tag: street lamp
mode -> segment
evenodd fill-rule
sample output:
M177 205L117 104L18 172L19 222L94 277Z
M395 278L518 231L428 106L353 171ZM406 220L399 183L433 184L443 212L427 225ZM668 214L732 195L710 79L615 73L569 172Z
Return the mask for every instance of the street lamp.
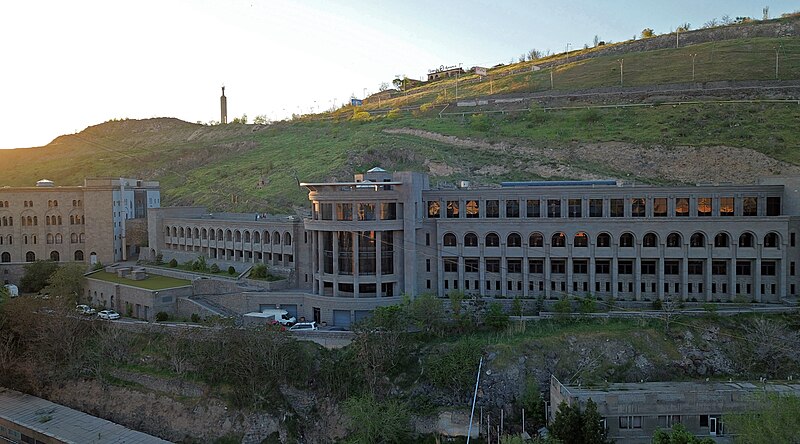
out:
M619 62L620 68L620 86L623 86L623 73L624 59L618 59L617 61Z
M459 68L456 73L457 73L456 85L455 90L455 100L458 100L458 88L459 76L461 69L462 63L459 63L458 66Z
M566 58L565 59L565 65L568 61L569 53L569 48L571 45L571 43L567 43L566 45L565 54Z
M695 79L695 59L698 54L697 53L688 54L691 56L692 60L692 80L694 83Z

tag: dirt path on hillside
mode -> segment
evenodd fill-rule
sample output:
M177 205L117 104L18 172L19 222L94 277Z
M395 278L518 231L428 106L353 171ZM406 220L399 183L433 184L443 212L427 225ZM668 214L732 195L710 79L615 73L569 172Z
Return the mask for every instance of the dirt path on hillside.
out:
M750 149L721 146L703 147L681 146L641 145L622 142L573 143L559 144L548 142L534 145L529 141L521 140L505 141L493 143L478 139L456 137L428 131L408 128L383 130L387 133L410 135L446 144L474 150L490 150L519 156L526 160L526 170L542 177L567 177L577 179L607 178L579 165L586 164L599 165L601 170L617 171L620 177L609 177L624 180L636 177L664 181L688 183L715 182L751 183L759 177L777 175L800 175L800 166L780 161ZM489 175L508 170L507 165L485 165L477 172ZM429 165L432 175L448 169L441 165ZM457 165L449 165L449 169L459 170Z

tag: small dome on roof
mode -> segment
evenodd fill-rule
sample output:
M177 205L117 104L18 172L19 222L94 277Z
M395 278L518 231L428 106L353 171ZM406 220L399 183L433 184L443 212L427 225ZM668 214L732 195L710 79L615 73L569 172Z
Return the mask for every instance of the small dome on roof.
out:
M36 186L39 187L54 187L55 185L53 181L47 179L44 179L37 181Z
M376 166L376 167L373 168L367 171L368 173L379 172L385 172L387 171L381 168Z

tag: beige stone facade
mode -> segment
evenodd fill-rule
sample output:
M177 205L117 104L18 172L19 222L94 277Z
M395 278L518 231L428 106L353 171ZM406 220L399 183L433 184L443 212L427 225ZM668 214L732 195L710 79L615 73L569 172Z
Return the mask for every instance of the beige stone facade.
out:
M133 179L110 179L88 178L82 186L55 186L52 182L42 180L34 187L0 187L0 267L5 277L18 272L19 265L41 259L51 259L57 261L78 261L90 263L98 262L109 263L127 258L132 245L125 241L127 220L146 217L147 208L160 207L160 190L158 182L149 182ZM1 280L10 280L1 275Z

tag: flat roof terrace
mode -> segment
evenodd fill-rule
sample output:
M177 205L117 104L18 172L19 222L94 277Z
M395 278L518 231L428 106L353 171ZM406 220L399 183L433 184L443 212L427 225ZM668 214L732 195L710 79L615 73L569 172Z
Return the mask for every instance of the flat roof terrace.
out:
M150 274L144 279L140 280L136 280L120 277L116 274L104 271L98 271L87 276L87 278L116 283L149 290L162 290L170 288L181 287L191 285L191 281L158 275Z

